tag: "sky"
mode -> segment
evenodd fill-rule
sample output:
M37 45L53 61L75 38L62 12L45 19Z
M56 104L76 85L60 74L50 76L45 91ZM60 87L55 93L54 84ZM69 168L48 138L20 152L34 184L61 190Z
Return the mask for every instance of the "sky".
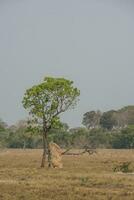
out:
M102 0L24 0L0 0L0 117L10 125L21 119L25 119L28 115L21 104L25 90L33 85L41 82L45 76L63 77L74 81L74 85L80 89L81 93L79 102L74 110L68 111L61 116L62 121L66 122L72 127L81 126L83 114L88 111L97 110L106 111L112 109L119 109L124 106L134 104L134 94L133 90L134 86L134 4L133 0L114 0L112 1Z

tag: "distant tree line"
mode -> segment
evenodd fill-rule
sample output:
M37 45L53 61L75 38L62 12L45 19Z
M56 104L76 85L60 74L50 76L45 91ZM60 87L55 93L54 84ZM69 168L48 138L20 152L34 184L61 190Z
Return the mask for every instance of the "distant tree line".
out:
M117 129L122 129L130 125L134 125L134 106L126 106L119 110L110 110L106 112L96 111L90 111L85 113L83 117L83 125L87 127L87 129L99 128L103 128L108 130L112 130L114 129L119 130Z
M63 148L82 148L86 145L92 148L134 148L134 106L128 106L116 111L112 110L103 113L99 111L92 111L86 112L83 116L83 122L82 122L85 127L70 128L66 123L62 123L60 127L53 129L49 132L49 141L55 142ZM14 125L9 127L6 123L0 120L0 148L38 148L42 148L42 130L34 125L29 124L29 120L22 120L18 122L18 123Z

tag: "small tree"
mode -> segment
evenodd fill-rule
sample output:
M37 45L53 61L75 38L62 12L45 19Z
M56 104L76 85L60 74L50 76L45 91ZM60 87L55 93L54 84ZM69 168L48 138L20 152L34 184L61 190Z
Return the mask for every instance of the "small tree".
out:
M60 120L59 115L67 110L72 108L76 105L80 91L76 88L73 85L73 81L67 80L63 78L60 78L46 77L42 83L38 85L36 85L29 89L25 92L23 100L23 104L24 108L29 110L29 112L36 121L37 123L42 124L43 140L43 154L42 158L41 167L45 166L46 155L48 152L48 166L51 167L51 154L49 146L48 135L49 131L60 123Z

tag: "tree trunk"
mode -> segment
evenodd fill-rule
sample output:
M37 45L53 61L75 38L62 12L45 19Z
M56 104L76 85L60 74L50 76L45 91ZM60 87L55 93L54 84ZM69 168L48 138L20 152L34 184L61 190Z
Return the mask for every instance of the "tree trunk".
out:
M45 164L47 152L47 143L46 136L46 132L43 131L43 153L42 157L41 166L42 168L45 167Z
M41 166L43 169L45 167L46 155L46 153L44 149L43 148L43 153L42 157Z
M51 154L48 138L48 132L50 128L47 128L46 125L45 117L43 117L43 154L42 158L41 167L44 167L45 165L46 157L48 153L48 167L51 167Z
M51 157L51 153L49 143L47 140L48 148L48 167L52 167L52 163L51 160L52 162Z
M41 167L45 167L46 157L48 158L48 163L48 167L51 167L52 166L51 161L51 153L48 139L48 135L47 131L43 131L43 152L41 164ZM48 153L48 157L47 156Z
M26 148L26 141L24 140L23 147L24 151Z

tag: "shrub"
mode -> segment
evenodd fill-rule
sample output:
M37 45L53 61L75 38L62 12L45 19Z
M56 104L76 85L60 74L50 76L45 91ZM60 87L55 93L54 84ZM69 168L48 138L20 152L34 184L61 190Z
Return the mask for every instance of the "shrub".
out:
M131 162L125 162L121 163L115 166L113 169L114 172L121 172L126 173L133 172L133 170L130 165L131 165Z

